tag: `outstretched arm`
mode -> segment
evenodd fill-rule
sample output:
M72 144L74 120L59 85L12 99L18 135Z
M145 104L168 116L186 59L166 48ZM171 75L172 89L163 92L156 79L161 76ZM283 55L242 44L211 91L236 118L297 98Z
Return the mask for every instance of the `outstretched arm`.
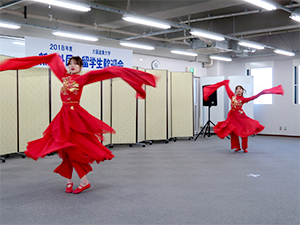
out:
M48 64L51 69L62 82L62 78L67 72L63 63L60 57L57 53L41 56L34 56L19 58L13 58L5 60L0 63L0 71L10 70L14 70L27 69L37 65L45 63Z
M225 88L227 93L230 98L235 94L231 91L231 90L229 86L229 80L223 80L225 81L218 82L218 83L207 86L204 87L203 92L203 96L205 101L207 101L208 100L210 95L214 93L217 89L224 85L225 85Z
M137 70L123 67L108 67L103 69L90 71L83 75L77 78L76 80L81 86L89 84L95 82L118 77L121 78L137 91L138 95L143 98L145 98L146 94L142 87L143 84L149 85L155 87L156 85L156 77L151 74Z
M244 103L246 103L250 101L255 99L264 94L278 94L283 95L284 93L284 91L282 85L278 85L278 86L268 89L266 89L255 95L251 97L245 98L243 100Z

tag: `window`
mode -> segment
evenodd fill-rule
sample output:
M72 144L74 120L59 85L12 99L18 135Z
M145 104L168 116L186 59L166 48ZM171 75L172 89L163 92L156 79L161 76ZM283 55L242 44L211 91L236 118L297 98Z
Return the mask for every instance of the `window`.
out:
M300 76L299 74L300 66L295 66L294 69L294 104L300 104L300 89L299 91L300 86L299 82Z
M267 67L269 68L262 68L250 69L250 73L252 77L253 75L253 91L254 95L258 94L261 91L265 89L272 88L272 67ZM258 98L254 100L254 104L272 104L272 95L263 95Z

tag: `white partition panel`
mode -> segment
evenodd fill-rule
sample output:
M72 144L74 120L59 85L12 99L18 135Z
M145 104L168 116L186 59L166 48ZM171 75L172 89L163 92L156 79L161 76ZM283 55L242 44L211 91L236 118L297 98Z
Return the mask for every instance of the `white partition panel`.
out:
M51 72L51 121L55 117L61 108L62 106L62 102L60 96L60 90L62 86L62 84L60 80L56 77L52 71Z
M168 122L169 118L168 111L168 84L169 72L166 70L147 70L145 71L159 77L156 88L146 86L146 94L147 96L145 102L146 128L145 126L146 132L146 140L159 140L168 139L169 134L169 126Z
M172 117L171 121L172 127L172 137L193 137L193 77L192 73L188 72L171 72L171 113Z
M101 115L101 83L99 82L95 82L97 83L94 83L84 86L80 102L80 105L85 109L92 115L99 119L100 119Z
M138 99L137 102L137 107L138 107L137 111L138 115L137 126L137 142L141 142L146 140L145 135L145 100L143 99Z
M112 126L116 133L112 137L112 144L131 143L136 143L136 93L134 89L130 86L123 80L120 78L116 78L118 79L113 79L112 84Z
M169 70L167 73L167 105L167 139L170 139L172 136L172 110L171 97L172 99L171 90L171 73Z
M26 150L27 142L43 137L43 132L49 124L49 70L44 68L32 68L25 70L20 70L19 73L19 151L22 152Z
M0 155L10 154L11 153L15 153L18 151L17 146L17 87L17 71L5 71L0 73ZM2 55L0 57L0 61L10 58Z
M224 109L224 102L225 100L224 95L225 89L226 88L222 87L217 90L217 106L212 106L210 109L210 120L215 124L217 124L217 122L225 120ZM201 109L201 115L203 115L201 123L202 126L205 125L208 120L208 106L203 106L203 86L217 83L218 82L222 81L226 78L223 76L217 76L213 77L200 77L200 89Z
M137 127L136 142L142 142L146 140L145 135L145 99L138 98L136 102L137 106ZM145 69L137 67L133 67L136 69L141 71L145 71ZM145 85L144 88L145 90ZM147 96L146 97L147 99Z

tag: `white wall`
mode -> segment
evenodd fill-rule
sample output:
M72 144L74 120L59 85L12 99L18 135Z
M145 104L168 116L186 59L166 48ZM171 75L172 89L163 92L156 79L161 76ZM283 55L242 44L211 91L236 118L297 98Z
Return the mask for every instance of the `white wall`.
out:
M260 123L266 127L261 133L262 134L300 136L300 105L293 105L293 84L294 80L293 59L282 56L274 56L272 57L264 57L241 59L235 59L231 62L214 62L213 66L207 69L207 76L245 76L246 72L245 64L251 62L274 61L273 74L273 86L282 85L285 91L284 96L278 95L273 95L273 105L254 105L254 118L260 121ZM279 130L280 125L282 128L286 127L287 129Z
M16 42L20 43L21 41L16 40L18 39L12 39L0 38L0 54L8 56L17 57L24 57L25 55L25 45L14 44L14 42ZM22 42L24 42L23 40Z
M159 69L163 69L168 70L171 72L186 72L186 67L191 67L195 68L195 72L194 75L197 76L206 76L206 68L202 68L202 62L198 62L192 61L193 62L174 59L158 57L154 56L148 56L137 54L133 54L133 66L140 67L146 69L151 69L151 63L153 60L157 60L161 63Z

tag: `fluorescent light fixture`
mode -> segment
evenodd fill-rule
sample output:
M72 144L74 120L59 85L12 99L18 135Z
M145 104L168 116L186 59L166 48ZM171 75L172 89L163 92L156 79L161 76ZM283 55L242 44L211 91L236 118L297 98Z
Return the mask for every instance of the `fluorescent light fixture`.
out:
M296 13L292 13L289 18L294 20L298 22L300 22L300 14Z
M122 42L124 41L120 42L120 45L128 47L143 49L148 50L152 50L156 49L154 47L149 45L141 44L130 42Z
M196 53L184 51L178 50L171 50L171 53L176 54L184 55L189 56L194 56L194 57L199 55Z
M222 35L212 32L208 31L204 31L198 30L194 29L196 30L192 30L189 32L193 35L206 38L214 40L221 41L225 40L225 39Z
M0 22L0 27L12 29L20 29L20 25L15 24L7 22Z
M50 0L31 0L33 1L47 4L70 9L79 11L86 12L90 11L92 9L88 6L83 4L75 3L74 3L70 1L66 1Z
M127 21L136 23L149 26L155 27L163 29L169 29L171 26L167 22L159 21L152 19L145 18L133 15L125 15L127 14L123 15L122 19Z
M91 41L98 41L98 38L90 36L86 36L84 35L71 33L65 32L56 31L51 33L53 34L53 35L65 37L77 39Z
M245 47L254 48L260 50L264 49L264 46L261 44L253 42L247 41L239 41L238 44Z
M267 2L260 0L244 0L250 3L258 6L265 9L270 11L273 10L277 9L277 7Z
M21 45L25 46L25 42L15 41L14 40L13 44L20 45Z
M220 56L215 55L211 55L210 57L209 55L209 58L217 60L225 61L229 61L227 62L232 61L232 58Z
M289 56L294 56L295 54L295 53L288 51L277 49L274 50L275 53L284 55Z

